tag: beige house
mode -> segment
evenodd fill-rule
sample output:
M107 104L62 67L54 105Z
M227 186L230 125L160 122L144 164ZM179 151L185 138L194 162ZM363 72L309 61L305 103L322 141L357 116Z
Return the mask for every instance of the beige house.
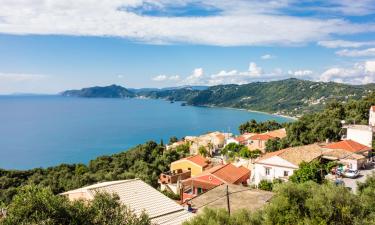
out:
M248 139L246 146L251 150L254 150L258 149L265 153L266 143L269 139L270 140L278 138L281 139L286 137L286 132L285 128L283 128L281 129L275 130L267 132L260 134L251 135Z
M190 153L191 155L195 155L199 153L199 148L202 146L206 148L211 154L221 148L224 147L225 141L227 139L233 135L229 133L225 133L217 132L217 131L198 136L186 136L184 140L190 144Z
M122 203L127 206L137 214L139 214L145 211L153 224L174 225L182 224L183 222L188 220L195 215L186 210L181 206L144 182L138 179L133 179L131 180L123 180L106 182L100 183L77 189L62 193L61 195L65 196L72 201L80 199L85 200L92 200L97 192L103 192L118 194Z

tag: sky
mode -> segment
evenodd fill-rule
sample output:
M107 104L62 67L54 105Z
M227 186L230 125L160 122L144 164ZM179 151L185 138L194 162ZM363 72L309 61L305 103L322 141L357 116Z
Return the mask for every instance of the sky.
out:
M0 0L0 94L25 93L42 93L53 94L69 89L117 84L130 88L155 87L166 87L192 85L242 84L257 81L267 81L284 79L292 77L317 81L362 84L375 82L375 0L181 0Z

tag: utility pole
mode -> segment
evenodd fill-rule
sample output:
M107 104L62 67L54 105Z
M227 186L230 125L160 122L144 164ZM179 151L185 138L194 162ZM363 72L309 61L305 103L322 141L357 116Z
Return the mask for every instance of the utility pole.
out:
M230 203L229 196L228 185L226 185L226 190L227 204L227 209L230 217L231 212L230 207Z

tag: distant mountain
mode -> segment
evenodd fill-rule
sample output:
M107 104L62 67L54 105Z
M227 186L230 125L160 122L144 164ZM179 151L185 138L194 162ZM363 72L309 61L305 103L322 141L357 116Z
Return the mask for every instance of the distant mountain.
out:
M100 87L96 86L96 87L85 88L78 90L68 90L61 93L61 95L66 96L80 97L97 98L127 98L136 97L135 93L123 87L116 85L109 85L111 86Z
M228 107L261 111L291 116L299 116L305 113L318 111L322 110L325 104L333 100L345 102L351 99L360 99L375 90L375 84L359 85L352 85L330 82L316 82L291 78L283 80L267 82L257 82L241 85L233 85L235 84L213 86L201 91L186 89L182 89L143 93L145 97L158 98L164 98L170 100L186 101L190 105Z
M241 85L221 85L209 87L191 86L161 89L134 89L128 90L120 86L113 85L108 87L101 87L87 88L77 91L67 91L62 94L66 96L91 97L137 97L158 98L177 101L186 101L188 105L229 107L261 111L291 116L298 116L310 112L319 111L323 109L324 105L333 100L345 102L351 99L360 99L375 90L375 84L359 85L352 85L330 82L316 82L291 78L283 80L267 82L257 82Z

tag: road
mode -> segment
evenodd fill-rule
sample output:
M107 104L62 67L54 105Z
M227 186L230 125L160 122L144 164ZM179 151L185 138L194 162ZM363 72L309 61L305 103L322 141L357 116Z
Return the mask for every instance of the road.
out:
M346 187L350 187L354 193L357 191L357 182L363 182L365 181L367 176L373 174L371 173L375 173L375 168L373 164L372 167L365 170L360 170L360 174L361 174L358 178L354 179L349 178L345 178L341 179L344 181Z

